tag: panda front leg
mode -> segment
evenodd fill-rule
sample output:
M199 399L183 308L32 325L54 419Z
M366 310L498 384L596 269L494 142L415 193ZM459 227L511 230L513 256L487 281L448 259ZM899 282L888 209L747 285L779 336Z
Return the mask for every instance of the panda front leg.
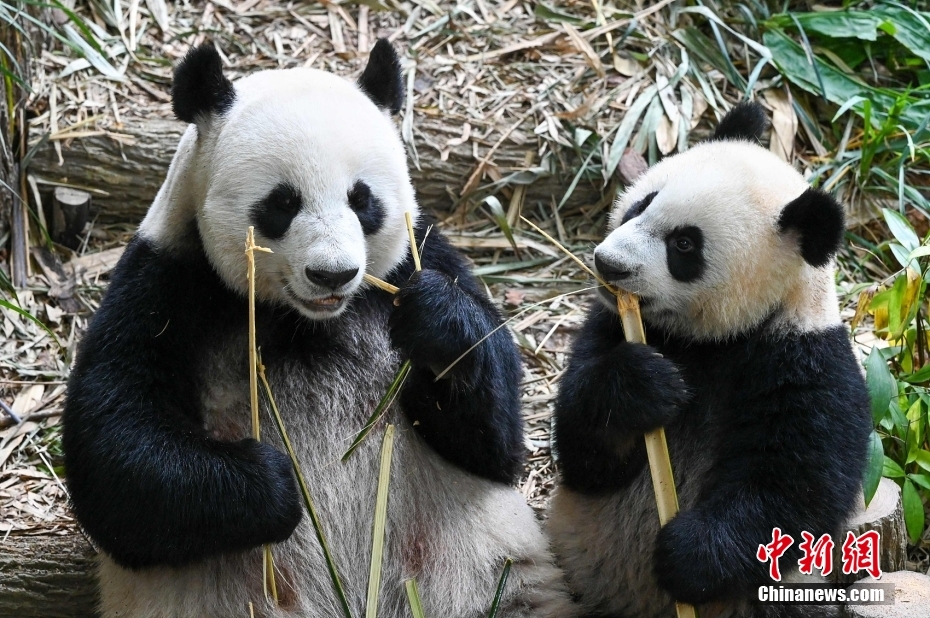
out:
M579 335L574 342L569 363L561 380L554 418L555 446L563 482L568 487L581 493L596 494L622 489L638 476L646 460L642 436L646 432L665 425L675 418L688 399L687 388L676 365L650 346L625 342L619 318L600 304L592 307Z
M412 368L400 397L401 406L414 428L432 448L447 460L478 476L506 484L514 483L521 470L524 451L520 410L519 385L522 375L519 356L506 328L495 330L501 323L501 317L482 291L462 258L437 231L433 231L427 236L423 251L423 269L401 284L390 319L391 338L394 345L411 362ZM439 380L438 374L455 363Z
M750 381L732 395L739 408L731 411L721 428L720 443L726 445L707 474L708 482L694 506L675 517L660 531L656 541L654 567L658 584L678 600L696 604L751 596L755 585L771 582L768 563L757 559L758 547L772 542L774 527L795 540L779 563L784 573L797 564L802 530L819 538L823 534L835 534L852 511L861 484L866 438L870 429L866 395L852 356L844 351L824 355L823 363L836 363L825 369L807 364L777 376L778 387L755 391ZM748 363L747 375L761 375L769 367L788 367L800 357L804 347L788 345L783 351L770 350Z

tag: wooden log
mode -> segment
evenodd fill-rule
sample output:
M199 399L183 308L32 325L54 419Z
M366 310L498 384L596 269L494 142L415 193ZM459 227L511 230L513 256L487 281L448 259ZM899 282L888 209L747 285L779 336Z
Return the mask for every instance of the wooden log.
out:
M30 165L30 172L40 180L40 186L48 190L49 182L72 185L92 193L94 205L99 211L102 221L114 220L136 222L141 220L165 177L168 166L186 125L176 120L155 118L125 118L119 133L130 137L132 143L122 143L104 134L75 139L63 150L64 164L60 165L52 143L46 144L36 154ZM440 118L418 117L414 127L420 168L410 161L411 176L421 205L437 211L448 211L477 165L471 142L446 147L449 139L460 134L459 128L451 126ZM549 208L553 195L559 201L570 184L579 163L574 153L564 150L560 155L565 167L554 157L548 158L555 170L547 176L541 177L528 187L525 198L526 210L537 201ZM491 183L494 176L504 176L525 169L526 154L537 150L536 138L521 144L506 140L491 158L491 169L481 185ZM602 197L600 183L581 181L562 210L567 210L576 206L597 203ZM529 134L533 120L531 116L520 129ZM479 157L484 156L490 146L481 145L478 149ZM449 150L448 158L443 162L439 148Z
M894 584L894 604L872 605L857 605L847 604L845 608L845 615L849 618L925 618L930 616L930 577L921 573L910 571L898 571L883 574L881 578L877 580L871 577L866 578L855 584L850 588L860 587L864 584Z
M81 535L75 531L68 535L10 536L0 541L0 616L22 618L91 618L96 616L97 592L95 577L95 552Z
M843 528L841 534L835 538L833 582L842 583L851 583L867 575L865 571L848 575L842 573L842 545L848 530L858 536L869 530L879 531L880 537L880 565L883 572L892 572L904 569L906 565L907 534L903 516L902 500L900 487L890 479L882 478L874 497L867 508L863 508L853 515Z
M80 244L82 233L89 217L91 202L91 194L85 191L64 187L56 187L53 193L51 235L54 240L72 249L77 249Z

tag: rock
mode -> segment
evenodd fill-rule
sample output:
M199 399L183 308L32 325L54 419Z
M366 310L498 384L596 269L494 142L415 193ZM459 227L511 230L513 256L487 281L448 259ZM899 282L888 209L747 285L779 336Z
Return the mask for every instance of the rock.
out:
M838 536L834 537L834 569L831 579L838 583L851 583L868 574L864 571L847 575L842 573L842 547L847 531L851 531L857 536L871 530L879 531L880 537L880 566L883 574L903 570L906 565L906 553L907 535L903 517L903 511L900 487L890 479L882 478L878 488L868 508L862 508L851 517Z
M894 584L894 603L890 605L847 605L845 610L847 618L925 618L930 617L930 577L913 571L898 571L883 574L879 581L869 576L849 588L856 588L868 583Z

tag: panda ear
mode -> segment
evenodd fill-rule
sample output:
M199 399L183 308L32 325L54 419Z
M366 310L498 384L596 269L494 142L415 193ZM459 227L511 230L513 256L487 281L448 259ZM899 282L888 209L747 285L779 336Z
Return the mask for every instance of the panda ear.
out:
M200 123L214 114L221 114L228 110L235 100L235 91L231 82L222 73L222 61L215 47L210 43L205 43L190 50L175 70L172 85L172 105L175 115L179 120L190 123Z
M751 141L760 142L769 123L764 110L760 104L752 101L743 101L732 108L720 122L711 139L715 141L729 140L734 141Z
M380 38L371 50L368 63L358 82L359 87L381 109L388 110L393 114L399 113L404 99L404 85L399 58L390 42L384 38Z
M779 228L782 233L795 232L798 237L801 255L811 266L820 267L825 266L841 246L845 230L845 220L843 207L830 195L817 189L810 188L783 208L778 221Z

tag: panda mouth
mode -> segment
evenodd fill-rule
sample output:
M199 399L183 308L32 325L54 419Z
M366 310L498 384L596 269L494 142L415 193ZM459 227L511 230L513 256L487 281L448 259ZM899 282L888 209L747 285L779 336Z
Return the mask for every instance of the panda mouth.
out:
M347 297L334 294L323 298L309 300L300 297L288 289L287 291L290 298L301 307L312 312L333 313L341 309L344 305Z

